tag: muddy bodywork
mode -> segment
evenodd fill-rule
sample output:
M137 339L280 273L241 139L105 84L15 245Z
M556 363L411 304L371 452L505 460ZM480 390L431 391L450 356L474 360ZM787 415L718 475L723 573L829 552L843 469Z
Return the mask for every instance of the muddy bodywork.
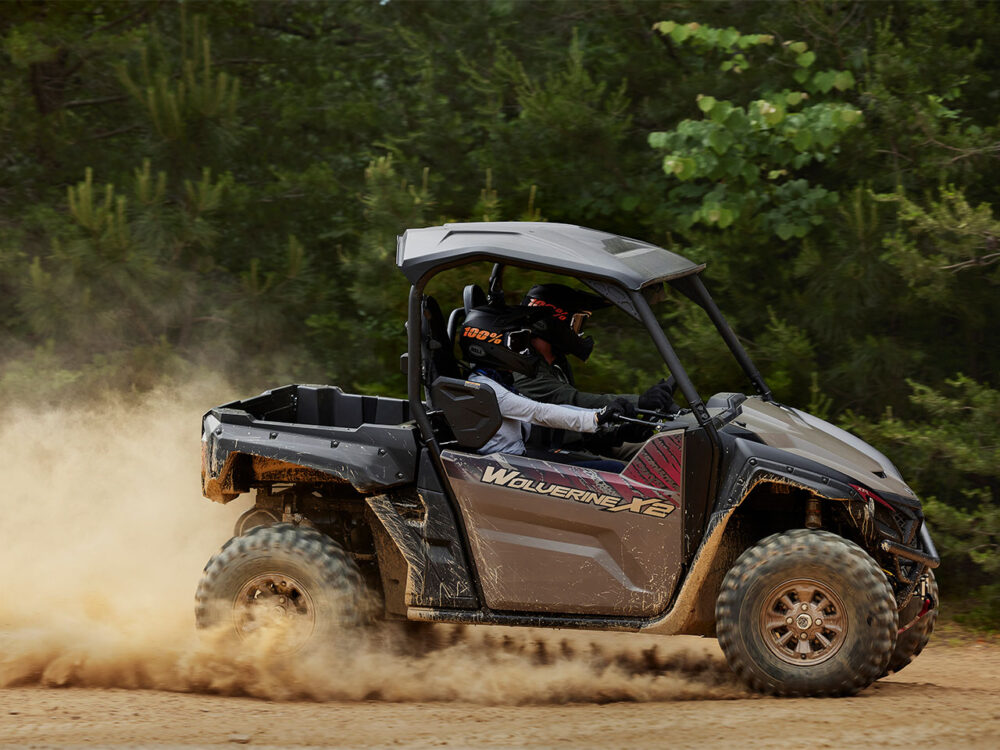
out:
M413 483L418 455L415 426L405 424L407 405L403 400L346 394L339 388L327 386L290 385L268 391L251 399L233 402L213 409L203 417L203 455L202 476L203 494L217 502L228 502L255 485L278 482L343 483L362 494Z
M617 474L568 465L497 454L484 456L448 451L443 454L445 469L466 523L477 568L485 573L480 577L486 605L493 610L628 616L648 616L664 610L680 575L681 493L683 442L681 435L661 435L649 441L635 461L635 470ZM650 478L657 480L656 487L641 480ZM656 467L655 475L646 469L647 463Z
M720 506L746 498L756 484L766 482L789 487L806 497L837 503L827 507L846 519L856 529L859 538L885 566L906 577L900 566L900 560L933 568L938 564L937 554L924 522L921 505L914 492L903 480L895 466L881 453L855 436L805 412L750 397L740 405L739 414L733 418L733 447L727 473L729 480L720 492ZM749 442L738 433L745 429L755 438Z
M848 536L862 544L891 574L900 608L907 602L926 567L937 567L937 555L923 521L919 502L891 463L883 455L854 436L804 412L753 397L744 399L740 394L719 394L709 402L719 403L735 396L738 403L718 430L724 448L718 490L700 543L683 586L669 611L641 625L644 631L665 634L712 634L714 627L714 596L723 577L738 555L766 530L781 528L775 510L797 513L804 522L807 502L814 500L819 517L845 526ZM889 540L913 550L924 558L920 563L887 553L880 545Z
M897 470L884 455L849 433L802 411L752 397L740 404L740 413L733 420L736 426L743 427L755 435L766 445L815 462L837 473L863 483L876 492L909 497L916 497L911 489L904 483Z
M205 476L234 492L265 485L301 484L336 501L338 484L363 497L366 521L373 530L371 555L376 561L388 612L398 617L452 622L493 622L639 630L660 633L711 634L714 624L714 592L729 567L748 542L733 518L755 492L822 500L828 514L834 504L870 549L886 538L930 552L921 544L919 505L888 460L850 435L799 411L737 394L721 394L708 402L724 447L714 488L706 480L706 461L712 460L703 432L690 414L682 414L649 441L620 475L522 457L447 450L442 452L443 476L438 477L426 451L422 452L411 425L361 425L354 427L288 424L274 418L293 416L292 391L281 389L210 411L205 418L205 445L226 457L217 474L208 458ZM905 499L914 511L908 526L877 516L890 505L884 498ZM402 459L378 448L404 434ZM224 463L242 461L242 483ZM916 570L900 570L900 580L911 580ZM263 409L283 400L285 412Z
M742 552L769 534L803 527L828 529L861 545L887 574L901 608L938 558L923 521L920 503L887 458L857 438L806 413L778 404L698 277L702 266L654 245L587 229L555 224L458 224L408 231L398 242L397 263L411 282L406 360L408 400L346 394L335 387L291 385L210 410L203 422L203 492L220 503L254 489L260 517L313 525L338 540L382 593L387 615L414 620L572 627L709 635L714 631L715 603L722 578ZM438 305L423 293L430 278L444 269L483 260L495 262L488 298L503 301L502 275L506 264L575 276L643 324L691 408L664 422L620 475L521 456L485 455L460 448L461 428L425 399L448 375L437 371L455 342L428 323ZM758 395L721 393L703 402L650 308L667 284L705 309ZM450 387L461 397L462 378L449 378Z

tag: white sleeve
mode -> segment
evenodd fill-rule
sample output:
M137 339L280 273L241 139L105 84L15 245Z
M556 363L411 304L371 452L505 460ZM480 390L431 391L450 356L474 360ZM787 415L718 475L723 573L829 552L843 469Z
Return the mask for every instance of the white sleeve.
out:
M596 415L598 410L566 405L542 403L511 392L491 379L473 376L473 379L488 385L494 390L501 413L504 417L556 429L564 429L584 433L593 433L597 431Z

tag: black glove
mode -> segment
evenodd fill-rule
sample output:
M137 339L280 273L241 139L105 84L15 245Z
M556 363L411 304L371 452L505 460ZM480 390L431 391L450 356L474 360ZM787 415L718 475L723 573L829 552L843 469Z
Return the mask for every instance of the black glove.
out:
M632 403L623 397L618 397L601 409L596 416L598 425L603 425L621 416L632 417L636 416L636 410Z
M669 413L674 405L673 398L673 394L677 386L675 378L672 375L668 380L659 382L651 387L639 397L638 402L639 409L650 411Z

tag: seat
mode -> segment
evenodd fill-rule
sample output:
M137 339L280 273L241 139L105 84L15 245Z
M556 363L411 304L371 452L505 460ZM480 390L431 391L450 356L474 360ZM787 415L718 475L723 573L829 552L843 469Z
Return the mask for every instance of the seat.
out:
M463 302L464 310L466 314L471 310L478 307L486 306L488 302L486 293L481 287L475 284L470 284L465 287L463 291Z
M451 431L455 442L460 449L474 451L482 447L501 427L502 417L495 393L489 386L475 382L442 377L435 380L431 388L431 395L435 403L435 408L440 410Z
M461 368L454 352L453 339L449 336L447 327L439 305L432 296L425 295L422 300L421 341L423 366L423 381L429 395L431 386L438 377L453 378L462 378Z
M457 339L458 332L468 312L474 308L488 305L487 296L481 287L475 284L470 284L463 289L463 307L453 309L448 318L447 327L447 333L450 341L454 344Z

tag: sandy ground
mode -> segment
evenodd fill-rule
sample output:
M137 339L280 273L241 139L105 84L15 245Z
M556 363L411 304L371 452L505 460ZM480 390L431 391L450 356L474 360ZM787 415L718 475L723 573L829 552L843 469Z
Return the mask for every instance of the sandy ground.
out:
M0 689L0 747L53 747L131 745L194 747L246 743L255 746L422 747L443 746L490 747L658 748L715 747L762 748L790 744L810 748L927 746L932 747L1000 748L1000 645L971 643L957 646L933 645L903 672L880 681L857 697L845 699L773 699L747 694L734 684L720 694L626 702L596 702L549 705L484 705L469 702L309 701L278 702L253 698L120 689L20 687ZM711 652L715 643L675 637L675 647ZM711 683L727 685L723 665L713 660ZM598 636L613 648L612 640L630 636ZM694 672L683 675L697 684Z

